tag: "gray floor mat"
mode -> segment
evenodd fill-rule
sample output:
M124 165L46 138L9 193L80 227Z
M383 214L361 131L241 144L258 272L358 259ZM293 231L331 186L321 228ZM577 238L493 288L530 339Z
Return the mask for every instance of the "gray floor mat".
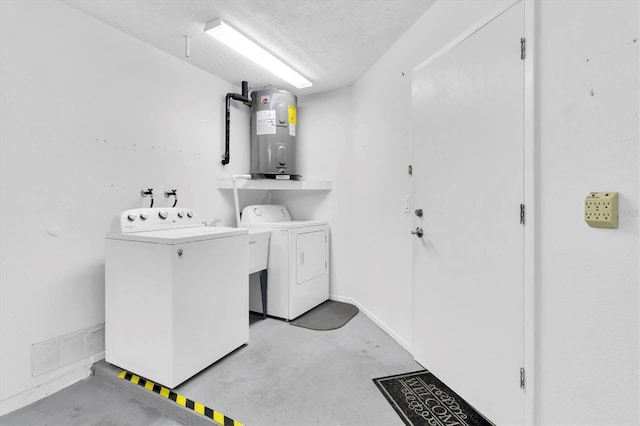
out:
M294 320L290 322L291 325L316 330L331 330L339 328L343 326L359 312L358 308L352 304L329 300L320 305Z

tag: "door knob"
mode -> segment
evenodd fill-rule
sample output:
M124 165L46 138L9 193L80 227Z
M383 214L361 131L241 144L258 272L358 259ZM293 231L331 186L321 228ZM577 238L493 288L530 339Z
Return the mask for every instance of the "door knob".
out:
M419 208L415 210L415 215L419 217L422 217L423 215L423 210Z
M411 234L413 234L417 236L418 238L422 238L424 234L423 229L419 227L417 227L415 231L411 231Z

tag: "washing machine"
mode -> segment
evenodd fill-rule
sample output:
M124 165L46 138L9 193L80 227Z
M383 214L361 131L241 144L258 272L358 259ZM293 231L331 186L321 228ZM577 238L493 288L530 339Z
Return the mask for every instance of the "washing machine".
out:
M329 299L329 227L327 221L315 220L293 220L287 208L281 205L253 205L244 208L241 217L241 227L253 229L269 229L271 233L267 269L268 274L267 303L268 315L291 320ZM262 312L260 293L252 282L250 293L250 311Z
M248 233L246 229L205 226L193 210L178 208L149 208L130 210L117 214L106 237L105 272L105 361L172 389L173 388L249 341L248 294Z

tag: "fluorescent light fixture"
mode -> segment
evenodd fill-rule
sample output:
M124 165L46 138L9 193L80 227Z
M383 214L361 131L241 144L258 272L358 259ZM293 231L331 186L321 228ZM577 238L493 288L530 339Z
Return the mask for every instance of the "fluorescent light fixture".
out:
M219 18L206 24L204 31L211 36L230 47L249 59L290 83L297 88L300 89L312 86L312 83L300 74L280 60L248 38L228 25Z

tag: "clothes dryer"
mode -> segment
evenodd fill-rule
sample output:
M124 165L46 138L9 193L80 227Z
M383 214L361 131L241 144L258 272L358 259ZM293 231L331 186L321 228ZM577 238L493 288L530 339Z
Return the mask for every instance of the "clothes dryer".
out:
M243 208L241 220L241 227L268 229L272 232L269 245L268 268L267 310L268 315L290 320L294 319L325 301L329 299L329 227L327 221L317 220L293 220L287 208L281 205L253 205ZM260 293L252 285L250 293L250 310L262 313Z
M106 238L105 281L105 357L107 362L170 388L178 385L245 343L249 341L248 294L248 233L246 229L203 226L198 215L189 209L175 208L130 209L115 216Z

